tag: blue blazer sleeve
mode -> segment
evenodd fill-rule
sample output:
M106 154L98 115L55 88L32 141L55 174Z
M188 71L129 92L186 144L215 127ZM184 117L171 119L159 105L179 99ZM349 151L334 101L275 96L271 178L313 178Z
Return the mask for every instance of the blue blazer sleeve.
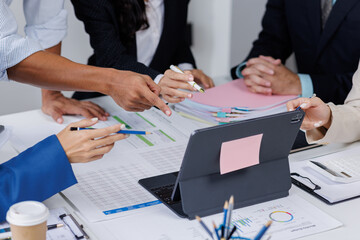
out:
M60 143L55 135L52 135L10 160L0 165L0 222L5 220L6 213L10 206L18 202L28 200L43 201L55 194L69 187L77 182L67 157Z

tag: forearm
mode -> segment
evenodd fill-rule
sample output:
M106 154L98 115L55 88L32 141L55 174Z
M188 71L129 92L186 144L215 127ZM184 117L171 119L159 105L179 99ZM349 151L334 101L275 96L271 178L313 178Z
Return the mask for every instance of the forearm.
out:
M75 63L67 59L49 52L41 51L33 54L13 67L8 69L8 74L11 79L20 82L29 84L51 90L65 90L88 91L96 91L107 95L111 88L111 80L113 76L113 70L94 67L81 64ZM99 81L100 78L103 81Z
M44 89L42 89L42 97L43 105L45 100L46 102L47 97L52 95L55 94L61 94L61 92L60 91L56 91ZM45 50L45 51L61 56L61 43L62 45L61 41L60 43L52 47Z

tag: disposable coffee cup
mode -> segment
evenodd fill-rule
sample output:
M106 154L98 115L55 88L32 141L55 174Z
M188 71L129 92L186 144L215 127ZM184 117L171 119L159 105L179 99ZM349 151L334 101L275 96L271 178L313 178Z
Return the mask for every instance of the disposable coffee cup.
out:
M49 211L47 207L43 204L39 202L33 201L24 201L11 206L7 213L6 219L10 225L13 240L46 240L47 224L47 220L49 216Z

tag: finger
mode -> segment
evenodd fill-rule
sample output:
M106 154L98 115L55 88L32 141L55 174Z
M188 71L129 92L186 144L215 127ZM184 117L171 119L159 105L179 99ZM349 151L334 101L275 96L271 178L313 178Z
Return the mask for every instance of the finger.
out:
M132 108L136 109L140 109L142 111L150 109L150 108L154 106L150 104L152 103L144 104L144 102L148 102L147 101L144 97L144 100L141 102L136 102Z
M196 90L192 85L187 82L174 80L170 80L165 83L166 85L161 89L165 90L163 89L167 87L175 89L180 89L192 91L196 91Z
M104 155L96 155L98 156L94 156L90 158L86 159L87 160L83 162L90 162L98 160L104 157L102 156Z
M161 87L152 80L149 76L145 75L143 75L143 76L148 87L155 95L159 96L161 91Z
M89 101L84 101L86 102L81 102L84 104L90 107L98 112L103 116L105 116L103 117L109 116L109 112L108 114L103 108L98 105L94 103Z
M110 152L110 150L114 147L114 143L112 143L112 144L104 146L99 147L94 149L89 152L90 156L91 157L101 155L103 155L109 152Z
M262 73L266 74L273 75L275 74L275 70L270 67L266 64L259 63L257 64L251 65L252 67L256 69ZM272 64L269 65L273 66Z
M197 75L193 75L195 76L195 82L196 82L203 85L206 88L211 88L209 87L213 86L213 82L212 79L205 74L200 70L196 71Z
M290 101L287 103L287 107L288 111L292 111L299 107L300 107L305 110L310 108L312 105L312 99L306 98L297 98L297 99Z
M252 58L254 59L250 59L246 64L247 67L253 66L255 67L262 72L272 75L275 73L275 69L276 65L270 63L262 59L258 58Z
M60 124L64 123L63 122L63 116L62 118L63 113L61 109L57 107L54 106L54 107L50 109L49 113L50 115L53 119L55 121Z
M168 116L170 116L172 112L171 111L169 107L156 95L150 91L144 89L142 96L154 106L156 106Z
M84 119L80 121L73 123L72 123L68 125L69 129L71 127L78 127L83 128L92 126L98 122L98 118L93 118L91 119ZM91 131L93 131L92 129Z
M275 64L273 65L277 65L281 64L281 60L279 59L274 59L273 57L260 55L259 58L264 59L264 60L269 62L270 63Z
M244 68L241 73L244 77L252 75L256 75L261 76L262 74L262 72L261 72L256 68L253 66L248 67Z
M100 120L105 121L107 120L107 116L106 118L105 114L100 113L98 110L92 107L88 107L88 111L95 117L99 118Z
M112 126L104 128L92 130L88 132L88 134L89 138L93 139L110 135L110 134L115 133L119 131L123 128L126 127L122 124L117 124Z
M180 98L174 97L167 95L163 95L163 97L167 102L172 103L177 103L181 102L185 100L185 98Z
M192 98L193 95L190 93L179 90L172 88L163 88L162 94L165 95L172 96L170 97L187 98Z
M122 140L128 137L129 136L125 134L121 134L117 133L117 134L110 135L103 138L98 139L93 141L92 144L92 149L99 148L97 147L109 145L115 143L117 141Z
M251 90L252 92L266 95L271 95L272 93L272 89L270 88L264 87L257 85L255 85L251 87Z
M256 85L265 87L270 88L271 86L271 82L266 80L262 77L260 77L257 75L252 75L245 77L245 80L248 80L252 85Z
M194 81L194 76L187 71L187 73L186 74L182 73L178 73L171 70L167 70L164 74L166 76L171 79L177 80L180 81Z

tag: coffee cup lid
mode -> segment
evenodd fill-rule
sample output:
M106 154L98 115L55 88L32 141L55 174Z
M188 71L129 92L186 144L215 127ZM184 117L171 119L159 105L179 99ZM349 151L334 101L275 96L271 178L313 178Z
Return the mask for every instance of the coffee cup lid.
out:
M44 222L48 219L49 214L49 210L48 209L43 203L34 201L25 201L12 205L10 208L7 213L6 219L10 224L18 226L32 226L40 224Z

